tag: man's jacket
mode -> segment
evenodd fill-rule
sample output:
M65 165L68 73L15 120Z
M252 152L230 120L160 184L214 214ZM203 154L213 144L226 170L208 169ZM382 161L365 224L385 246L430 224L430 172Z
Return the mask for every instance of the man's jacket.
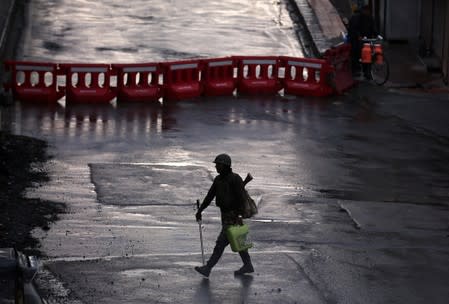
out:
M234 224L238 216L242 214L243 205L245 198L245 193L243 181L241 177L230 169L230 171L226 173L218 175L215 179L204 200L200 208L202 210L206 209L215 197L216 204L220 209L222 217L222 224Z

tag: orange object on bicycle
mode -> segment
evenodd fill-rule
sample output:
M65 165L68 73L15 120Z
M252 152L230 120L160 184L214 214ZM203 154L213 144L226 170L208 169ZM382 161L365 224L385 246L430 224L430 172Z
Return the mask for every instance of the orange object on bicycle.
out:
M364 43L361 52L361 62L364 63L371 63L372 61L371 48L369 43Z
M374 46L375 60L377 64L382 64L383 62L383 54L382 45L380 44L375 44Z

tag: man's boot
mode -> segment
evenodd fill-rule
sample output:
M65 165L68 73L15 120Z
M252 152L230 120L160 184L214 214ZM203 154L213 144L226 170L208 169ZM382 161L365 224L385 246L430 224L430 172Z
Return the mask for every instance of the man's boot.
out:
M247 250L239 252L239 254L244 264L240 269L234 272L234 275L241 275L249 273L253 273L254 271L253 265L252 265L250 256L249 255Z
M255 272L253 267L252 264L245 264L238 270L234 272L234 275L242 275Z
M206 277L209 277L210 273L212 269L216 264L222 255L223 252L226 246L229 244L225 235L223 231L222 231L217 240L216 245L211 256L206 264L200 267L198 266L194 268L195 270Z
M211 268L209 266L205 265L200 267L198 266L197 265L194 269L201 274L206 277L209 277L211 270Z

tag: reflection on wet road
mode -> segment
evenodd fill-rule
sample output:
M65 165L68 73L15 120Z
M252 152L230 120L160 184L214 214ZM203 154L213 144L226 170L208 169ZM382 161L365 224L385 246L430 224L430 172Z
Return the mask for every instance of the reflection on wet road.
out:
M416 132L397 119L382 117L366 107L354 104L331 103L325 100L316 101L277 97L263 98L226 97L222 98L202 98L198 100L161 105L135 104L47 106L16 104L11 122L3 121L4 127L9 124L14 133L25 134L48 140L61 156L82 158L85 165L92 162L88 157L98 159L102 163L110 161L126 163L181 163L208 166L208 161L218 151L227 151L235 156L238 166L243 166L242 170L262 170L254 173L264 176L266 186L308 195L347 199L425 203L445 202L446 196L445 158L448 152L445 146ZM86 149L95 153L84 156ZM432 159L428 160L429 151L433 151ZM420 148L416 147L416 142L421 142ZM257 154L256 159L251 158L253 153Z

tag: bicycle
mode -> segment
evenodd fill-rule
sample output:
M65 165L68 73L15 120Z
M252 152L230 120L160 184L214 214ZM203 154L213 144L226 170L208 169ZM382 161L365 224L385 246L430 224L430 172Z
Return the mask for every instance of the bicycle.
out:
M383 39L380 35L376 38L369 39L365 37L360 40L364 43L362 49L360 62L368 69L369 75L374 82L379 86L384 84L388 80L390 71L388 62L383 53L382 44Z

